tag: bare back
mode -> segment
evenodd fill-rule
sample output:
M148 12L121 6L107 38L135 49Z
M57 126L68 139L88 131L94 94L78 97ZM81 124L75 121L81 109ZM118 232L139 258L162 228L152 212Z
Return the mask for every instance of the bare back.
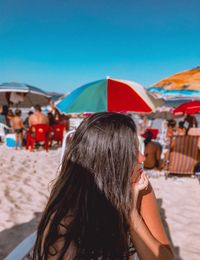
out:
M15 116L14 118L13 116L12 123L12 128L15 129L20 129L24 127L23 125L23 121L21 117L17 116Z
M161 156L161 151L158 145L159 144L157 144L153 142L150 142L146 145L145 150L145 156L144 167L147 168L153 168L159 165L157 165L160 160Z
M48 117L44 114L42 112L38 112L38 111L36 112L29 117L29 125L30 127L34 125L41 124L47 124L48 126L49 122Z

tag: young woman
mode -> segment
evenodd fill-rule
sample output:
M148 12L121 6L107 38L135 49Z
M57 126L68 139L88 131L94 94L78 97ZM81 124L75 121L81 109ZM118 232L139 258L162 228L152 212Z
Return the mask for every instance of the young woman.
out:
M60 174L54 186L39 226L34 252L34 259L82 259L86 260L93 259L109 259L116 260L129 259L136 250L140 259L164 259L169 260L174 259L169 242L162 225L154 194L148 180L141 170L141 165L143 158L139 153L136 126L132 119L125 115L114 113L97 113L85 119L76 131L71 140L63 160Z
M151 131L147 131L146 133L146 137L144 141L145 147L144 156L145 154L144 168L147 169L151 169L155 168L155 167L159 169L160 168L161 160L161 155L162 147L158 142L152 141L153 135Z
M177 135L180 136L185 136L186 134L186 128L184 126L184 121L180 121L178 124L177 131Z
M169 120L168 119L167 128L166 136L170 143L171 143L171 140L172 142L174 135L175 137L176 127L176 121L173 119Z

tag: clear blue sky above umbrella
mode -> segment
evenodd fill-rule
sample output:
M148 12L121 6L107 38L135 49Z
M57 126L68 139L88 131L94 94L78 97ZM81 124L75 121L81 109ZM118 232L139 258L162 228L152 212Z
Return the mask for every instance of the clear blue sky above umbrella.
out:
M104 78L108 75L117 78L122 78L132 80L148 86L161 79L174 73L197 66L200 60L200 0L170 0L166 1L156 0L83 0L1 0L0 5L1 14L0 19L0 83L8 81L23 82L33 85L48 91L54 91L67 92L88 82Z

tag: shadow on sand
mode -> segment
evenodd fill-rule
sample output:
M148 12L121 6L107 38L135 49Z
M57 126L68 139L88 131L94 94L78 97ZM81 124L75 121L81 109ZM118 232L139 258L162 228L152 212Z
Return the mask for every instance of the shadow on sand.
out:
M35 213L35 218L34 218L30 221L29 222L18 225L15 226L9 229L5 229L4 231L0 232L0 259L4 259L18 244L33 232L37 229L37 226L40 220L42 213ZM158 205L160 209L160 212L163 224L164 224L165 230L169 238L174 250L176 260L182 260L179 254L180 254L180 249L174 245L172 240L167 222L164 208L162 208L162 199L158 198L157 201Z
M178 260L182 260L182 258L180 256L180 251L179 247L175 246L173 243L170 233L166 218L165 211L165 210L166 209L162 208L162 199L158 198L157 201L159 207L162 220L164 227L170 241L173 248L174 253L175 255L175 259Z
M18 225L15 226L9 229L5 229L4 231L0 232L0 259L4 259L18 244L33 232L36 230L42 214L40 213L35 213L35 218L34 218L30 221L29 222Z

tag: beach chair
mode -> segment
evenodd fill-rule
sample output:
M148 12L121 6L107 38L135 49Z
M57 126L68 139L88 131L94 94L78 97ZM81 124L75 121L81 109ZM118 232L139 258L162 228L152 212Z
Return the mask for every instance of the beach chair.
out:
M51 127L51 142L56 141L59 145L59 142L62 146L64 132L65 128L65 125L61 124L57 124L52 126Z
M4 260L20 260L24 259L24 260L28 259L32 259L32 258L28 256L35 243L36 239L36 231L35 231L26 238L12 251L10 253Z
M30 151L34 151L33 150L36 142L37 143L44 143L45 150L48 151L49 145L49 141L50 141L49 137L51 129L48 125L43 124L40 124L32 126L30 130L28 131L27 136L26 145L26 149L29 149L30 146Z
M165 170L166 176L167 178L170 174L183 175L194 175L195 171L195 168L197 164L200 160L200 153L198 145L198 136L191 136L188 135L184 136L177 136L173 141L168 152L168 155L166 159Z
M6 133L10 131L12 129L6 125L2 123L0 123L0 137L2 141L4 141L6 136Z

